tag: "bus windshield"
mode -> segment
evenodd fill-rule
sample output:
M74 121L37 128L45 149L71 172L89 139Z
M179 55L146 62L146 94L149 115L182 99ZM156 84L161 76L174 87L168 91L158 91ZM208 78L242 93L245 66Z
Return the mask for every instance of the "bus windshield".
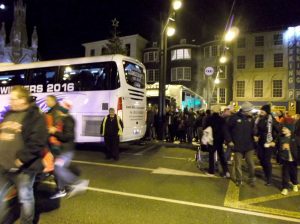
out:
M137 88L144 89L145 87L145 73L142 67L136 64L126 61L124 61L123 64L125 74L126 82L130 85Z

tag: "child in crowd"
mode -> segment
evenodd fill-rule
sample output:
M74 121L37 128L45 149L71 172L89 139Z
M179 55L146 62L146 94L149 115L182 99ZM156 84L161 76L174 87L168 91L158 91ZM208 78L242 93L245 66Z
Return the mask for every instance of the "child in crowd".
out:
M281 192L282 195L288 195L289 181L291 181L293 185L293 188L292 188L294 192L298 192L297 168L297 147L296 142L293 136L292 135L291 131L288 127L284 126L282 129L282 135L280 139L280 144L279 155L282 165L282 186L283 188Z

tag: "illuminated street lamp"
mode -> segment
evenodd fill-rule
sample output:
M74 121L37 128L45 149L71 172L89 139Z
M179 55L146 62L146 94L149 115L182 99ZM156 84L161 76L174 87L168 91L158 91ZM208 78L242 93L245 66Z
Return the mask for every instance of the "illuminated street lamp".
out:
M3 4L0 4L0 8L1 10L5 10L6 8L7 7Z
M239 29L237 27L233 27L229 29L226 33L224 37L224 41L226 42L230 42L235 39L238 35L239 33Z
M181 8L182 6L182 0L173 0L170 8L169 11L167 19L162 24L162 28L160 36L161 37L160 44L160 49L159 53L160 57L160 68L159 89L159 114L158 112L159 118L159 123L161 124L160 131L162 133L158 133L158 135L159 139L163 140L164 136L164 130L163 121L165 113L165 87L166 83L167 63L167 37L169 36L173 36L175 33L175 27L173 23L175 22L174 15L175 15L175 11Z
M227 57L223 55L223 56L220 57L219 61L222 65L223 64L227 62Z

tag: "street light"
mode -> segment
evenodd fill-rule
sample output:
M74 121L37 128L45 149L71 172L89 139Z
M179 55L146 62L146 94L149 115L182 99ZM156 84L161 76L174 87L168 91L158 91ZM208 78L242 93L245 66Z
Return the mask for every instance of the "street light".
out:
M229 29L226 33L224 37L224 41L226 42L230 42L236 38L239 33L239 29L237 27L233 27Z
M172 0L172 2L166 21L162 20L162 28L160 36L161 37L160 44L160 68L159 89L159 114L160 133L158 133L158 135L159 139L163 140L164 136L164 125L165 105L165 87L166 83L167 61L167 36L171 36L175 34L175 27L172 23L176 22L175 21L174 16L176 11L182 7L182 1L180 0Z
M227 62L227 57L224 55L220 57L219 61L222 65L223 64Z
M6 8L7 7L3 4L0 4L0 8L1 10L5 10Z

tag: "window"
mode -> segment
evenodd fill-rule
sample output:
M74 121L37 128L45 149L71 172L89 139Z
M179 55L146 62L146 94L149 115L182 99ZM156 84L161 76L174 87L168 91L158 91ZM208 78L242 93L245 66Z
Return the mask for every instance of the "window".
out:
M264 66L264 55L255 55L255 68L263 68Z
M0 72L0 87L6 86L21 85L25 85L25 77L26 71L24 70L18 70L14 71L8 71ZM9 89L7 88L1 88L0 90L0 94L7 94L9 93Z
M191 59L191 49L175 49L177 50L172 50L171 53L171 58L172 62L174 60L187 60Z
M58 77L58 67L50 67L46 68L41 68L33 69L28 71L28 79L26 83L26 85L42 85L45 91L47 90L47 85L55 83Z
M223 65L219 67L219 79L226 79L227 75L227 70L226 66Z
M218 91L218 103L221 104L226 104L226 88L219 88Z
M150 69L148 70L147 71L147 82L158 82L159 80L159 70L157 69Z
M255 80L254 83L254 97L263 97L263 80Z
M283 43L283 35L281 34L276 34L273 36L274 44L275 45L282 45Z
M191 67L175 67L177 68L172 68L171 71L171 81L191 81Z
M218 56L218 46L212 46L212 56Z
M95 56L95 49L91 49L90 52L90 56Z
M144 62L158 62L158 51L154 51L150 52L145 52L144 55Z
M205 58L210 57L210 47L208 46L204 48L204 56Z
M237 81L236 84L236 97L245 97L245 81Z
M237 69L245 69L246 57L244 56L237 56Z
M134 87L142 89L145 88L145 74L143 68L139 66L136 64L130 62L124 61L123 64L125 75L126 82L130 85Z
M264 46L264 36L256 36L255 39L255 46L258 47Z
M245 38L239 38L237 42L237 48L245 48L246 46L246 42Z
M211 103L213 104L217 104L218 102L218 90L219 89L215 88L211 97Z
M131 45L129 44L125 44L125 49L127 57L128 56L130 56L131 49Z
M104 90L111 90L116 89L120 87L119 74L118 76L117 66L115 62L104 62L100 63L96 63L80 64L65 66L60 67L59 76L59 84L69 83L73 83L75 91L81 91Z
M273 80L273 83L272 88L273 86L272 92L272 96L275 97L282 97L283 90L282 87L283 87L282 84L282 80Z
M274 54L274 67L283 67L283 54L281 53L278 53Z

